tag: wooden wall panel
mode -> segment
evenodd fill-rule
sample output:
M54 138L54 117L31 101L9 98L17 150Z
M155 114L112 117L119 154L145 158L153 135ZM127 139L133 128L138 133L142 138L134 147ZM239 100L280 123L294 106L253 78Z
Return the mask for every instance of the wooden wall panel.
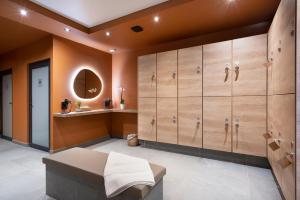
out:
M194 47L183 49L178 50L178 96L181 97L191 97L195 96L197 97L202 96L202 46L197 46L195 47Z
M233 97L233 152L251 155L260 156L266 156L266 142L262 135L266 132L266 96L245 96L241 97Z
M224 151L231 152L231 97L203 97L203 148Z
M202 147L202 97L180 97L182 98L178 98L178 144L188 146L198 147Z
M138 138L143 140L156 141L156 115L156 98L139 98L138 103Z
M156 54L149 54L151 55L147 55L139 57L138 58L138 97L156 97Z
M232 56L231 51L232 45L232 41L227 41L223 42L205 45L203 47L203 96L231 96L231 64ZM229 74L225 81L226 73L226 72ZM228 70L226 71L226 67Z
M178 144L177 140L178 136L177 131L177 98L157 98L157 141L160 142L174 144Z
M267 69L265 65L267 62L267 33L262 35L252 36L250 37L233 40L233 62L232 73L234 73L233 78L233 96L248 95L266 95L267 77Z
M177 50L173 50L175 51L162 52L157 54L157 97L177 97Z

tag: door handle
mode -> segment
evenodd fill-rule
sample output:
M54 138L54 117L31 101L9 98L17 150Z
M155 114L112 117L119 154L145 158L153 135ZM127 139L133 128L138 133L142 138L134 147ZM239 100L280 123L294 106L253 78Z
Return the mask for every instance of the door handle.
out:
M201 67L199 66L197 66L197 74L200 74L201 72Z
M237 61L235 68L235 73L236 77L235 75L235 81L237 81L239 76L239 64Z
M172 121L174 123L176 123L176 118L177 117L173 116Z
M10 102L8 103L11 105L14 103Z
M155 124L155 120L154 117L151 121L151 125L154 125Z
M229 73L229 64L226 64L225 71L225 77L224 81L225 83L228 79Z
M153 82L155 79L155 72L153 72L151 79Z
M172 78L175 79L176 77L176 72L173 72L172 74Z

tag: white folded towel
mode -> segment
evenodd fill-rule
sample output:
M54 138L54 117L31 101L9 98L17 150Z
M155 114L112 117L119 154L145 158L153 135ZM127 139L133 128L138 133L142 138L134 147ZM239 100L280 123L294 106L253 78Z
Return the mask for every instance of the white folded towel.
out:
M155 184L154 176L148 161L143 159L130 156L114 152L110 152L107 161L104 171L104 177L106 194L108 198L116 196L130 187L141 184L152 186L156 185Z

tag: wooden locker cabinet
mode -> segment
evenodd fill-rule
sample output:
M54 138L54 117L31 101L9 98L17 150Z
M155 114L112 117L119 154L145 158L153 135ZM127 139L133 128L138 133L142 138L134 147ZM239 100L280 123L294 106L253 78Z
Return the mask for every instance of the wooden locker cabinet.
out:
M182 97L178 98L178 144L186 146L198 147L201 148L202 146L202 97Z
M160 142L164 143L177 144L177 140L178 136L177 131L177 121L178 123L177 114L177 98L157 98L157 141Z
M178 77L177 70L177 50L173 50L175 51L162 52L157 54L157 97L177 97L177 81Z
M266 141L262 136L266 131L266 96L243 96L239 97L233 97L233 152L238 153L266 157Z
M138 138L142 140L152 141L156 141L156 114L156 98L139 98L138 101Z
M178 50L178 96L181 97L191 97L195 96L197 97L202 96L202 46L198 46L194 47L188 48Z
M266 89L267 83L267 69L266 65L267 61L267 33L266 34L254 36L233 40L233 64L232 68L233 74L233 96L248 95L266 95L267 91Z
M203 97L203 148L215 150L231 152L231 97Z
M231 80L232 72L231 74L232 50L232 41L221 42L212 44L204 45L203 48L203 96L231 96Z
M296 68L295 57L296 53L295 48L296 39L295 38L296 34L295 30L296 30L295 24L296 20L295 7L295 0L289 0L287 1L282 1L277 12L275 16L269 32L269 37L272 37L273 48L268 50L273 52L274 56L272 76L273 77L272 82L274 94L282 94L295 93L295 78Z
M138 96L141 97L156 97L156 71L156 54L150 54L152 55L147 55L138 57Z

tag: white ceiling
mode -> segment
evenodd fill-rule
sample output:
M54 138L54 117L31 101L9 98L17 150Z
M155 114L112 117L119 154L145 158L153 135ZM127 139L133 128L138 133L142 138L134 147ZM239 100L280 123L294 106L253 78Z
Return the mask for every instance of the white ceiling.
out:
M48 9L64 16L85 26L90 27L107 22L140 10L159 4L168 0L30 0L39 5Z

